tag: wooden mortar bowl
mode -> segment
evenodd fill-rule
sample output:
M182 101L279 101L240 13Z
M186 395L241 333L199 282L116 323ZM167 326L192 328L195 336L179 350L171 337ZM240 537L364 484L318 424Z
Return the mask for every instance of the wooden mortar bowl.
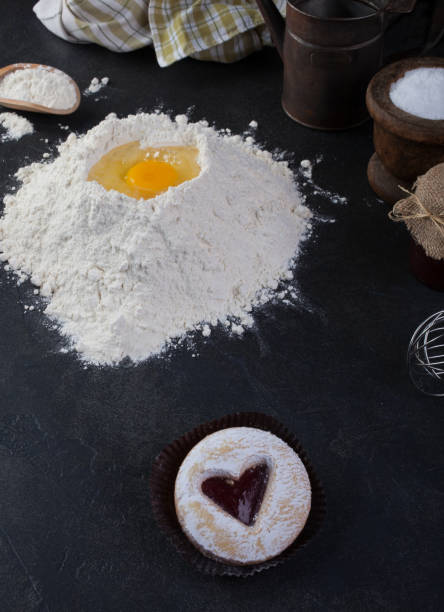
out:
M378 196L392 204L404 196L398 185L410 189L417 178L435 165L444 161L444 120L435 120L425 119L403 111L392 103L389 94L391 84L401 78L408 70L423 67L435 67L444 68L444 58L430 57L417 57L400 60L385 67L374 76L367 87L366 104L374 123L373 137L375 152L369 162L367 174L371 186Z

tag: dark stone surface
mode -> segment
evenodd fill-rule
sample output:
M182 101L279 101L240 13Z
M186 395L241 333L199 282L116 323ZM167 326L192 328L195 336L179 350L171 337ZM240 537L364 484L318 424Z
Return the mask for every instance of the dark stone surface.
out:
M73 354L60 354L58 334L47 329L41 312L22 314L33 288L26 283L18 289L3 270L0 274L0 609L6 612L193 610L219 611L320 610L344 611L442 610L443 401L422 396L409 384L404 355L412 331L425 317L442 307L444 296L416 283L407 270L408 237L404 228L387 220L387 206L377 201L367 185L365 170L372 148L370 123L347 133L313 132L290 121L280 109L281 66L274 50L267 50L229 67L187 60L160 70L151 49L121 56L93 46L73 46L52 36L33 18L31 2L3 1L0 28L2 62L31 61L53 64L69 72L84 89L94 75L111 77L103 99L85 98L78 113L66 119L32 115L36 133L17 142L1 144L0 181L2 194L13 182L10 173L53 147L65 134L58 122L83 132L113 110L122 115L161 104L175 113L193 108L192 115L241 133L252 119L259 121L258 141L293 152L295 161L324 153L314 176L318 184L346 195L350 203L343 206L309 194L309 206L333 222L319 222L300 260L295 281L303 298L298 306L270 305L256 314L256 326L241 339L231 339L216 331L209 339L196 339L198 358L185 348L133 368L84 368ZM323 532L293 561L247 580L213 579L202 576L186 565L153 524L147 489L151 461L165 444L201 422L237 410L261 410L278 418L300 437L323 481L328 498L328 515Z

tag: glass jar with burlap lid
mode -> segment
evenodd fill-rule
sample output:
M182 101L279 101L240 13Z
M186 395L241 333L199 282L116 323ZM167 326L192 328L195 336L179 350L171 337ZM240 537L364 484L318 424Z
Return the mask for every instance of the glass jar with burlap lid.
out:
M444 290L444 163L439 163L417 179L412 192L403 189L408 196L395 204L388 216L394 221L401 221L405 223L411 235L412 239L410 254L410 265L412 273L423 283L435 289Z

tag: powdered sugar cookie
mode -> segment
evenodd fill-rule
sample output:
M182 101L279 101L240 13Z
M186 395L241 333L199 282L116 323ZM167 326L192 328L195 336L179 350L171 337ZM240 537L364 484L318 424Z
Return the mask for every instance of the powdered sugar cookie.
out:
M296 539L306 523L311 508L311 489L308 474L300 458L283 440L266 431L250 427L233 427L218 431L204 438L188 453L179 470L175 484L175 503L177 516L183 530L192 543L206 555L228 563L244 565L259 563L278 555Z

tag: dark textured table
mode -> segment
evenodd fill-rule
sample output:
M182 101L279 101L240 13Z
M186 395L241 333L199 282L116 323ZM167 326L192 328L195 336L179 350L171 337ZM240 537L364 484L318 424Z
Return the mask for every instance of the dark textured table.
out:
M55 65L71 74L84 90L94 75L111 77L103 99L85 98L78 113L68 118L31 115L36 132L20 141L1 144L0 178L2 194L14 183L11 174L26 162L37 160L66 136L59 123L83 132L114 110L120 115L161 106L177 114L191 109L191 116L241 133L252 119L259 121L258 140L270 149L287 149L298 160L324 154L313 175L316 183L345 195L350 202L343 206L307 192L309 205L328 222L319 222L300 259L294 280L302 299L297 306L269 305L256 313L256 326L239 339L215 331L209 339L197 338L197 358L184 348L134 367L106 368L84 367L74 355L60 353L57 333L48 329L40 312L23 313L33 289L27 282L18 288L2 269L0 273L0 603L1 612L68 611L227 610L256 612L273 610L402 611L442 610L443 518L443 403L416 393L408 378L404 356L411 333L420 321L443 306L443 296L417 283L409 274L406 253L409 239L404 228L387 220L387 206L376 199L366 183L366 163L372 151L371 123L345 133L313 132L290 121L280 109L281 66L274 50L266 50L230 67L188 60L160 70L151 49L120 56L94 46L75 46L59 40L46 31L31 13L32 2L7 1L1 4L1 64L31 60ZM259 410L277 417L300 437L325 485L329 509L322 533L286 565L245 580L203 577L186 564L155 526L148 499L148 479L152 460L166 443L202 422L234 411Z

